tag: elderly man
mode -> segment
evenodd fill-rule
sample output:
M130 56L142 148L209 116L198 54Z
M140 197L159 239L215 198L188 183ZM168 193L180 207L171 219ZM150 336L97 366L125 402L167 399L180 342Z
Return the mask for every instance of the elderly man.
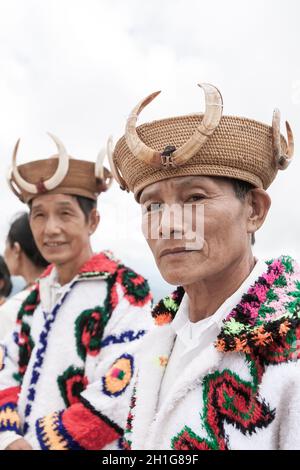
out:
M173 294L159 302L152 312L157 326L144 341L141 363L127 426L125 446L134 449L300 449L300 356L299 349L300 327L300 272L295 262L287 256L264 262L253 257L251 243L254 233L262 226L270 206L270 198L265 191L274 179L278 169L284 169L291 161L293 150L292 131L287 123L288 143L280 133L280 111L274 111L272 126L241 117L222 116L222 98L219 91L210 84L202 84L206 99L205 114L180 116L156 121L136 127L136 120L140 112L158 93L151 95L137 105L128 119L125 136L119 140L111 158L112 172L122 188L133 192L143 209L143 230L162 276L169 283L180 286Z
M52 263L36 284L19 311L16 331L0 346L0 449L21 450L35 449L56 450L96 450L106 448L117 448L126 423L137 352L141 339L152 322L150 313L151 297L147 282L141 277L115 259L109 251L93 254L89 238L97 229L99 218L96 206L97 196L108 188L111 175L102 165L103 152L96 163L70 158L61 142L53 136L59 154L46 160L35 161L17 166L16 161L17 145L15 149L10 183L13 190L30 208L30 224L37 245L44 258Z

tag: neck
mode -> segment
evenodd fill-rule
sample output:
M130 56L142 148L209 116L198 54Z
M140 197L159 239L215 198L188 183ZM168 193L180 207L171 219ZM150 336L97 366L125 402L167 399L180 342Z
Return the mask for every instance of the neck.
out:
M62 264L55 264L57 272L58 278L58 282L62 285L69 283L78 273L80 269L93 255L92 249L89 245L86 250L82 251L80 256L75 259L73 259L69 262Z
M40 276L41 275L45 268L43 267L39 267L35 266L28 258L26 261L22 263L22 268L21 266L20 274L24 279L26 283L26 286L29 286L33 284Z
M237 260L224 270L220 272L216 275L203 280L198 281L188 286L183 286L189 298L189 317L191 322L196 322L214 314L217 310L240 286L249 275L255 264L255 260L252 253L242 257Z

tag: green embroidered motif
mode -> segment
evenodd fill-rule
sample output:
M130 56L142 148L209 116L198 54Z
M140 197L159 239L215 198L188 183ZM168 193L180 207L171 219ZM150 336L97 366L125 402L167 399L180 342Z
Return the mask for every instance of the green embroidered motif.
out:
M93 309L88 309L82 312L75 321L75 333L77 350L78 354L82 360L85 360L86 355L96 356L100 350L104 329L110 317L110 316L104 308L96 307Z
M252 382L243 380L235 373L227 369L221 372L217 371L205 377L202 384L203 388L203 393L204 411L201 419L209 439L200 438L196 433L186 426L171 441L172 448L176 450L225 450L229 448L228 437L226 436L224 426L225 422L232 424L244 434L250 435L260 428L266 427L275 419L275 410L271 410L265 402L259 399L258 389L261 373L255 363L249 356L247 360L251 363L249 368L252 375Z

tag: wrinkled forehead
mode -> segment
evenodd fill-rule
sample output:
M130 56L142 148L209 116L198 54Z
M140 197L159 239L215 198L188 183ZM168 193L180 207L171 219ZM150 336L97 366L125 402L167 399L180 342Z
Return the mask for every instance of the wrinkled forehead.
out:
M30 204L31 210L35 209L39 207L48 208L52 206L78 206L77 201L75 196L67 194L43 194L35 197L31 200Z
M139 202L140 204L149 199L156 196L161 196L168 193L171 194L178 195L192 189L197 188L212 191L223 189L231 186L229 178L221 177L203 176L199 176L185 176L170 178L153 183L145 187L141 192L139 196Z

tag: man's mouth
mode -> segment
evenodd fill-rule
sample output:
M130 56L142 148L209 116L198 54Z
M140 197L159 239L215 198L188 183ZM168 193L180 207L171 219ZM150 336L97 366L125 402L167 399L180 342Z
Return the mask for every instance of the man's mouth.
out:
M65 242L44 242L44 245L48 247L58 247L63 245L67 243Z
M194 250L187 250L186 247L177 247L170 249L166 249L161 252L159 256L162 257L168 255L170 255L188 252Z

